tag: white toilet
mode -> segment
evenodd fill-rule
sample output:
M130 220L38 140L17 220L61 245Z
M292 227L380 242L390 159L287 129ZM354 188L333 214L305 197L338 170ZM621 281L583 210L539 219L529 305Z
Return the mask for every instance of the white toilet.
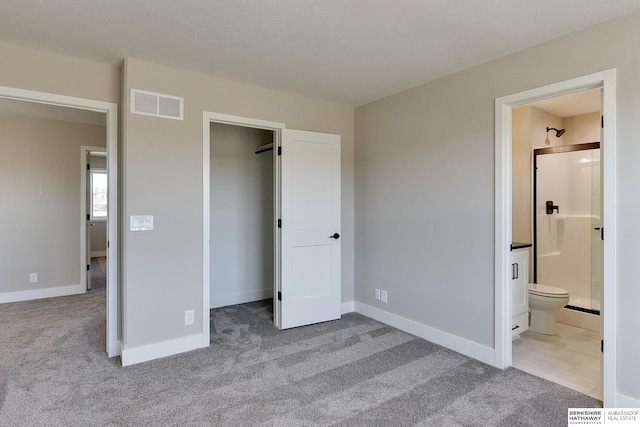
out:
M549 335L553 335L557 334L556 317L556 311L568 304L569 300L569 292L561 288L533 283L529 283L528 288L528 298L531 314L529 330L539 333Z

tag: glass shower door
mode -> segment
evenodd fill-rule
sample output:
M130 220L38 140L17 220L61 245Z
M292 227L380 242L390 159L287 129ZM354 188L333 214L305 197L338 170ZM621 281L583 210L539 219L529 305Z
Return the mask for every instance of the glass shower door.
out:
M591 288L591 310L601 311L601 301L603 274L603 258L602 221L601 179L600 156L600 149L595 150L590 150L591 156L592 194L591 192L592 210L591 269L591 275L592 279Z
M569 146L535 150L536 176L536 193L535 197L536 232L535 241L536 259L535 274L537 283L567 289L571 295L569 305L581 310L590 311L600 311L600 290L602 271L602 243L600 239L600 150L591 144L583 144L579 146Z

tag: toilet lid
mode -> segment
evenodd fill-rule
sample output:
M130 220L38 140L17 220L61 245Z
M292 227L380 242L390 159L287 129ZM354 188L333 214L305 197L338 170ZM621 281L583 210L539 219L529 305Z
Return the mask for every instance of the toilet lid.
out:
M530 293L536 295L545 296L562 297L569 296L569 292L566 290L561 288L545 285L533 283L529 283L528 289Z

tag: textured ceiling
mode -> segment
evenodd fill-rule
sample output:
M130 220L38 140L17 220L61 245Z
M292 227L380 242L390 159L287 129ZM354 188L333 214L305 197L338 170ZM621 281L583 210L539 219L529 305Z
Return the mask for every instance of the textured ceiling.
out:
M294 92L350 105L359 105L630 12L640 9L639 0L264 0L108 0L0 0L0 41L114 64L126 56L221 77Z

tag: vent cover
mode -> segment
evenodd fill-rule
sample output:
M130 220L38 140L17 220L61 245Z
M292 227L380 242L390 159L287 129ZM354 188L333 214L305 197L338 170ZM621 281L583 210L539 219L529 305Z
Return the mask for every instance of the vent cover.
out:
M131 91L131 113L159 117L179 120L183 120L183 98L162 94L133 89Z

